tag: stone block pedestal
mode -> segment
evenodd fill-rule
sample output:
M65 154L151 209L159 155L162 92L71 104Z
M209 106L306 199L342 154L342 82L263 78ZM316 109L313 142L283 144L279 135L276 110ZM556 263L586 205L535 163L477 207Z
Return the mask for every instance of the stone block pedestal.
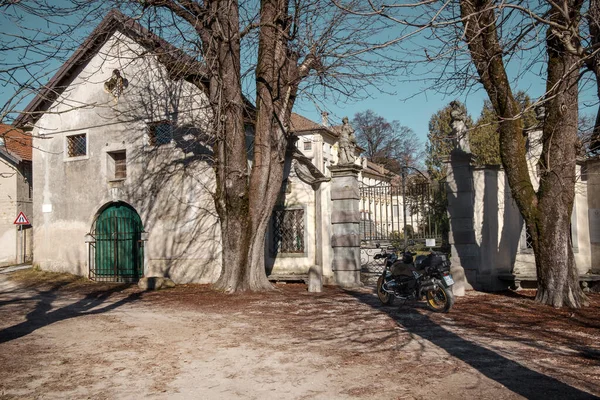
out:
M360 213L359 209L360 193L358 175L362 168L356 164L329 167L332 173L331 190L332 212L331 218L332 230L331 244L333 252L332 268L337 285L344 287L354 287L361 286L360 273L360 235L359 231L360 221Z

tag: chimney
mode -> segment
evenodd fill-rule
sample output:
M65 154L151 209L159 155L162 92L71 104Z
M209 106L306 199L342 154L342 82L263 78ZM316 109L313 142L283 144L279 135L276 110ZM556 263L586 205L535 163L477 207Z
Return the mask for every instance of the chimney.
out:
M322 125L326 127L329 127L329 123L328 118L329 113L325 111L324 110L321 114L322 118Z

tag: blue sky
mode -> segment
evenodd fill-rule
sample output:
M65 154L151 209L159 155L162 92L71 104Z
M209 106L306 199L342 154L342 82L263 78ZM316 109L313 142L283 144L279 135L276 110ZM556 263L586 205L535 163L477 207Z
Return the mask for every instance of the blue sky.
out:
M343 104L327 103L331 121L339 123L343 117L347 116L352 119L356 113L365 111L369 109L384 117L389 121L398 120L401 124L411 128L423 143L427 140L429 120L433 114L453 100L457 99L466 104L469 111L475 118L481 111L484 99L488 97L482 89L467 96L459 93L453 97L446 96L432 92L423 92L419 84L410 84L399 80L393 89L403 93L394 95L379 93L375 89L370 90L372 98L362 101ZM302 101L296 104L294 111L317 122L321 122L321 113L312 102ZM408 93L417 95L408 99L403 98Z
M465 103L470 114L475 119L479 116L486 94L482 89L472 90L467 94L459 93L455 95L444 95L431 91L423 92L424 83L421 76L412 82L408 76L398 76L389 83L385 88L386 93L382 93L375 88L366 88L367 99L360 101L341 103L326 100L317 106L311 102L300 97L296 104L294 111L316 122L321 121L321 106L330 113L330 117L333 123L339 123L342 117L348 116L351 120L356 113L371 109L388 120L398 120L401 124L409 127L416 133L422 144L427 140L428 122L432 115L451 101L457 99ZM525 90L534 100L544 92L544 80L532 72L520 78L515 90L520 89ZM597 108L584 109L585 102L594 103L595 98L593 90L588 90L582 98L582 113L594 114ZM5 103L15 89L0 85L0 106ZM14 32L17 28L7 23L0 14L0 34ZM0 65L17 54L0 54ZM44 71L56 69L61 65L56 62ZM519 66L510 66L516 71ZM49 76L41 81L49 81ZM23 103L19 108L23 108L27 103Z

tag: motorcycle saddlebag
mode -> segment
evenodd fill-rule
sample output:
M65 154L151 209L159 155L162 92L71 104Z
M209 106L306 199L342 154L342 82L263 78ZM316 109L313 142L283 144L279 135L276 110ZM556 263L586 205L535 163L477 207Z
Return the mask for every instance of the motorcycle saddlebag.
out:
M396 279L401 281L404 280L410 280L415 278L412 271L416 271L412 264L406 264L400 261L393 264L391 268L391 273Z
M428 261L427 259L428 265L429 265L436 268L440 270L444 270L449 269L447 266L447 259L446 255L439 253L433 253L428 256Z

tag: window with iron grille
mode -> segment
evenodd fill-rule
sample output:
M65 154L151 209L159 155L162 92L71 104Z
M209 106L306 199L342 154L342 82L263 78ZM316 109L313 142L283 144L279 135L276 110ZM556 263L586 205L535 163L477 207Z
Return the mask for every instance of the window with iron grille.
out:
M153 146L158 146L171 143L173 136L173 124L169 121L161 121L157 122L148 123L149 144Z
M527 226L526 225L525 234L525 248L528 249L533 249L533 241L532 236L530 232L530 228Z
M77 135L67 136L67 151L69 157L76 157L85 156L87 153L87 141L86 134L79 134Z
M283 253L305 253L304 224L304 209L282 209L274 211L273 222L273 250L274 254Z

